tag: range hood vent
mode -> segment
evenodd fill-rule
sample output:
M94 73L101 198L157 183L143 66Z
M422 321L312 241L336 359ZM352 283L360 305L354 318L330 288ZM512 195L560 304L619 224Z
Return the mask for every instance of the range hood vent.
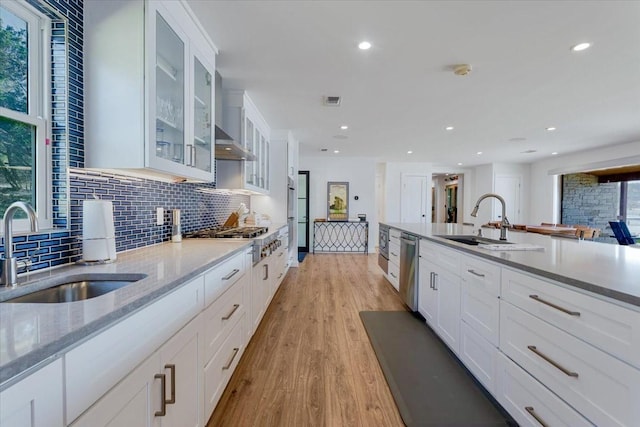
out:
M215 128L215 156L216 160L243 160L252 161L256 160L255 155L246 150L222 129L216 125Z

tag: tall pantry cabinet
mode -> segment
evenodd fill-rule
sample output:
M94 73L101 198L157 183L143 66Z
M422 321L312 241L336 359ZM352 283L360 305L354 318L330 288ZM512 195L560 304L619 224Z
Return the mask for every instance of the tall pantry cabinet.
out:
M160 178L209 182L214 180L213 164L214 156L214 80L216 48L184 3L179 1L93 1L85 3L85 120L86 168L117 169Z

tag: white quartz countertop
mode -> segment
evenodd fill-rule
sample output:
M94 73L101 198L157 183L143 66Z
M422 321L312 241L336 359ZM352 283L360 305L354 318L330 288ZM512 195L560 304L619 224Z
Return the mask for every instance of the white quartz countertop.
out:
M187 239L179 243L164 243L118 254L116 261L111 264L88 266L71 265L43 272L36 272L20 277L18 287L9 289L5 288L0 289L0 301L48 287L61 276L71 277L78 274L121 273L145 273L147 277L122 288L98 297L78 302L33 304L0 302L0 389L7 385L7 381L18 376L22 377L40 365L76 346L90 337L128 316L173 290L239 251L248 250L253 242L249 239ZM269 228L275 231L276 227Z
M576 240L552 237L533 233L509 231L507 237L508 242L528 244L543 247L539 250L507 251L494 251L449 240L437 236L444 235L477 235L477 228L455 224L430 224L384 223L389 226L424 238L431 241L502 264L617 300L640 308L640 247L623 246L583 240ZM499 230L482 228L483 236L494 239L499 239Z

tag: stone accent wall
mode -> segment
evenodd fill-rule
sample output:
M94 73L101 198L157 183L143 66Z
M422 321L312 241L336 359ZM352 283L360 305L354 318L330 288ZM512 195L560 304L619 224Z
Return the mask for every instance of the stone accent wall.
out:
M609 226L608 222L618 218L620 199L620 183L605 183L599 184L596 176L588 174L571 174L563 176L562 220L562 224L579 224L601 229L604 236L609 235L605 229Z

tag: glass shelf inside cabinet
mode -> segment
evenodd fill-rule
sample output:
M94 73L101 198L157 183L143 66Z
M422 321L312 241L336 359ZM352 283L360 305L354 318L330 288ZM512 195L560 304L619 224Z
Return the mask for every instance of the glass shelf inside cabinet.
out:
M156 156L179 163L184 163L184 104L185 100L184 85L184 67L185 47L184 43L158 12L156 18L156 145Z
M211 171L212 148L212 127L211 123L212 113L212 75L198 59L194 56L194 127L193 131L194 139L191 164L198 169L206 171Z

